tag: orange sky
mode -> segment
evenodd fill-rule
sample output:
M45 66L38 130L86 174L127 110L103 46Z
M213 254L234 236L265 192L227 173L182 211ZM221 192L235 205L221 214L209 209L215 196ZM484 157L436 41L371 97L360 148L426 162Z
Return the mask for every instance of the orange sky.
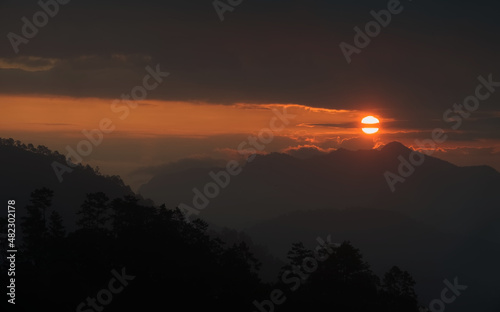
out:
M89 129L96 128L102 118L110 118L116 126L116 132L132 137L141 136L203 136L240 133L252 133L268 126L270 119L273 115L271 108L282 110L285 105L288 112L297 116L283 133L299 133L305 131L313 135L330 133L343 134L353 134L358 133L360 129L336 129L332 127L310 126L314 124L338 124L358 121L369 112L311 108L306 106L273 104L265 105L238 104L232 105L219 105L200 103L149 101L143 101L135 108L131 108L129 114L125 116L123 111L115 112L111 111L111 104L113 100L90 98L80 99L65 97L32 97L0 96L0 101L3 113L0 117L0 131L28 131L39 132L56 131L65 136L77 135L83 129ZM119 107L127 105L120 103Z
M36 145L45 145L64 154L67 145L74 147L80 140L86 139L81 130L96 129L103 118L109 118L116 128L112 133L104 135L104 141L83 161L94 166L98 165L104 173L121 175L126 181L136 187L146 180L134 181L126 175L138 167L157 165L189 157L231 157L240 142L251 134L255 135L262 129L268 127L274 115L272 108L281 111L286 107L287 112L296 116L284 130L276 133L273 142L267 146L264 152L281 152L305 146L317 148L322 151L329 151L341 147L352 149L371 148L396 140L408 146L415 146L414 138L426 139L429 135L419 130L384 128L384 124L393 121L368 111L323 109L291 104L248 104L220 105L200 103L153 101L143 101L126 116L122 116L123 112L112 111L111 106L113 99L80 98L44 96L33 97L0 95L0 132L2 137L9 137ZM450 141L438 146L440 150L435 156L463 165L489 164L499 169L498 154L500 147L496 141L475 140L464 142ZM361 118L372 114L381 120L380 131L372 136L362 133ZM498 148L492 153L487 150L481 150L485 145ZM467 157L468 153L480 153L472 157ZM477 151L466 149L475 146Z

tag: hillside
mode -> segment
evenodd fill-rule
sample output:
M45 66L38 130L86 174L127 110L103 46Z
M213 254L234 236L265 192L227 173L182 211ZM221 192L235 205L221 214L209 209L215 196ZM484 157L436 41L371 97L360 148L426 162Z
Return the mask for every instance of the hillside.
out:
M201 211L200 216L216 224L238 228L248 227L265 220L298 210L317 209L343 209L351 207L361 207L392 210L405 213L424 223L438 228L446 232L466 235L473 234L489 240L500 242L500 232L496 220L500 220L500 174L488 166L460 167L430 156L402 183L396 183L394 193L389 187L384 175L387 171L398 173L399 155L407 159L412 151L398 142L393 142L378 150L366 150L352 151L341 149L327 154L304 159L300 159L284 154L275 153L257 157L245 166L241 174L232 178L228 186L220 191L218 196L210 200L206 208ZM203 186L212 181L209 171L218 172L223 168L208 169L196 167L173 173L159 173L139 189L142 195L173 208L182 203L193 206L194 187L203 192Z
M133 194L130 188L117 176L104 176L90 166L77 165L73 172L65 174L63 182L59 182L51 164L55 161L66 164L64 156L43 146L34 147L30 144L26 145L12 139L0 139L0 171L2 178L0 182L1 192L1 202L5 203L9 200L16 200L17 218L20 222L25 212L23 208L28 204L31 192L38 188L46 187L54 191L55 195L53 206L63 217L65 225L70 229L74 228L76 217L76 211L84 200L86 194L100 191L106 193L111 198L120 197ZM7 211L3 210L1 216L5 216Z

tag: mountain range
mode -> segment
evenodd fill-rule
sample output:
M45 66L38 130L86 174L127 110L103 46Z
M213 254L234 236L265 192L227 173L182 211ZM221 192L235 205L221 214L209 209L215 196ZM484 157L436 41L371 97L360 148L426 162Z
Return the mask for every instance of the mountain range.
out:
M280 153L256 156L254 160L243 166L240 175L232 176L230 181L199 215L211 225L213 235L231 243L245 241L263 263L262 270L267 280L274 279L292 243L300 241L310 248L316 245L316 238L330 236L333 242L350 241L361 249L376 273L382 273L395 264L410 272L417 282L416 289L421 302L428 305L433 299L439 299L446 280L452 281L456 278L468 288L458 297L460 304L446 306L448 311L473 311L481 307L481 311L500 311L500 305L496 299L500 287L497 281L500 274L500 229L497 225L500 218L500 173L487 166L461 167L431 156L425 156L425 161L414 168L392 191L386 178L388 171L398 175L402 159L409 159L414 151L397 142L392 142L380 149L352 151L341 149L325 154L302 158ZM2 201L16 199L16 207L27 206L30 193L36 188L49 187L56 194L53 206L63 217L65 225L70 229L74 227L76 211L88 192L105 192L110 199L135 194L119 177L105 176L89 166L80 165L60 183L53 171L51 164L55 160L64 162L64 157L41 146L37 147L3 139L0 148L0 171L2 175ZM200 190L212 179L209 173L224 170L223 166L198 165L195 161L189 166L175 171L159 172L139 190L140 198L173 209L181 203L192 205L194 187ZM22 217L23 209L19 209L18 219Z

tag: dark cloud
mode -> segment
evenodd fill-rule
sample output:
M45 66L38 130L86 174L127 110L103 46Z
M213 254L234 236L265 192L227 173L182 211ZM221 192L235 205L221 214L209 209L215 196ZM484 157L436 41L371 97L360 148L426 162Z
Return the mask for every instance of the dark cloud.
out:
M12 58L0 58L0 69L16 69L24 71L45 71L53 69L58 60L54 59L38 57L19 56Z
M29 72L18 69L0 69L0 93L55 94L83 97L115 98L141 82L146 65L161 64L161 68L172 73L159 88L148 94L149 98L169 100L204 101L225 104L239 102L262 103L294 103L319 107L376 111L386 117L409 120L394 123L394 127L433 128L432 124L420 125L428 120L440 119L444 110L474 92L478 76L492 74L500 81L499 60L500 44L495 39L500 28L497 18L499 3L483 0L472 3L420 1L402 1L404 12L393 16L390 24L348 65L339 48L340 42L352 43L354 35L353 26L363 27L371 18L370 11L384 9L388 1L265 1L261 0L245 1L232 12L227 12L225 22L220 22L211 1L79 1L74 0L60 9L28 44L20 46L19 56L15 54L7 38L9 32L21 33L21 16L31 17L39 8L35 1L2 1L0 13L0 36L4 43L0 47L0 58L19 62L21 57L37 57L40 63L51 58L57 60L53 67L44 71ZM499 111L498 106L493 98L481 104L481 111Z

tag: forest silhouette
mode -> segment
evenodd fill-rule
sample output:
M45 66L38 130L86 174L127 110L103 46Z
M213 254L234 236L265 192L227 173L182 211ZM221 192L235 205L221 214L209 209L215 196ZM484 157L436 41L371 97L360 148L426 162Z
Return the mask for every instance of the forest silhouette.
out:
M32 191L29 205L16 209L26 209L26 214L20 223L24 238L17 257L17 307L25 311L108 311L168 309L175 307L184 311L209 308L221 311L366 311L418 311L417 298L413 288L415 282L409 273L394 267L380 279L372 272L359 251L347 241L339 245L327 244L321 252L325 253L329 247L331 254L308 277L293 287L278 279L273 283L263 283L258 276L260 262L251 253L244 241L230 246L208 234L208 224L202 220L187 221L179 209L141 205L138 198L129 195L112 199L102 192L88 193L78 209L77 230L67 232L60 214L51 207L56 194L46 187ZM124 289L109 300L105 296L92 301L107 285L114 272L124 273L131 278ZM287 264L282 268L282 272L298 266L314 252L298 242L290 248ZM266 305L273 289L282 289L286 300L279 306ZM5 225L7 220L2 220L0 224Z

